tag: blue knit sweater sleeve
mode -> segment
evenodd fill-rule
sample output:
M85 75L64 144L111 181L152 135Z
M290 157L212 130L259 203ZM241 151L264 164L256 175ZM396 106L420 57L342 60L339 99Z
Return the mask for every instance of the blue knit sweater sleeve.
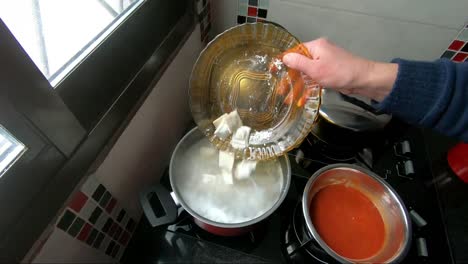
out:
M434 62L423 62L394 59L393 62L398 63L399 67L397 78L393 88L391 92L383 101L375 106L380 110L390 113L411 124L420 125L432 129L449 136L468 142L468 63L455 63L446 59L441 59Z

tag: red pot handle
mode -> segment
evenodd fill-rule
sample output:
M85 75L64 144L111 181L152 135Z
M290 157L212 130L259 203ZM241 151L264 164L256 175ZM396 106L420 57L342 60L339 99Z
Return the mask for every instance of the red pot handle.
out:
M455 146L449 150L447 157L448 163L452 170L463 182L468 183L468 143L460 143Z

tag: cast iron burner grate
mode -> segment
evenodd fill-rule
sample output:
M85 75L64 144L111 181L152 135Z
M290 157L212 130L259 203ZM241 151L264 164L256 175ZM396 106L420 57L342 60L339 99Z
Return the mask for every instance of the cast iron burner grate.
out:
M246 252L250 252L254 250L264 239L268 228L268 223L266 222L253 230L241 236L229 237L221 236L210 233L204 230L194 223L192 216L182 209L179 213L178 221L175 223L167 227L167 230L192 236L205 241L209 241L216 244L221 244L225 246Z
M337 263L334 259L327 254L317 243L308 232L302 211L302 205L299 201L295 206L291 215L291 220L284 227L282 241L283 254L285 255L286 259L293 263Z

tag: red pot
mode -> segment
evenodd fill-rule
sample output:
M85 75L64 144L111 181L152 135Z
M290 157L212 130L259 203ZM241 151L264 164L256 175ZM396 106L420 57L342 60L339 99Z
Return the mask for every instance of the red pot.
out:
M259 224L254 224L246 226L235 228L230 228L220 227L206 223L196 218L194 218L194 222L200 227L205 230L213 234L223 236L239 236L251 231L256 228Z
M291 177L291 169L289 160L286 155L279 157L278 160L283 171L283 181L281 193L277 202L263 214L257 217L241 223L222 223L213 221L204 217L191 208L183 199L181 193L181 188L178 187L178 182L183 182L186 176L180 169L180 164L186 161L184 155L189 147L201 140L208 140L198 128L194 128L183 137L176 147L171 158L169 169L169 176L171 185L173 192L171 193L160 184L150 188L140 194L140 200L145 214L150 224L154 227L171 223L177 219L178 213L178 208L181 207L194 217L194 222L203 229L214 234L224 236L236 236L244 234L252 230L263 220L275 211L286 197L289 188Z

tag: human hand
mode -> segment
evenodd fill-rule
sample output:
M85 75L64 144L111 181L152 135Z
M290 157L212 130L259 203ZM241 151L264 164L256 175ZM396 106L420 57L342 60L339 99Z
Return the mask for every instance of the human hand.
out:
M304 44L311 54L312 59L297 53L289 53L283 56L283 62L289 67L303 72L324 87L334 89L345 94L359 94L370 98L379 101L383 100L390 92L396 79L398 68L398 64L374 62L355 55L322 38L305 43Z

